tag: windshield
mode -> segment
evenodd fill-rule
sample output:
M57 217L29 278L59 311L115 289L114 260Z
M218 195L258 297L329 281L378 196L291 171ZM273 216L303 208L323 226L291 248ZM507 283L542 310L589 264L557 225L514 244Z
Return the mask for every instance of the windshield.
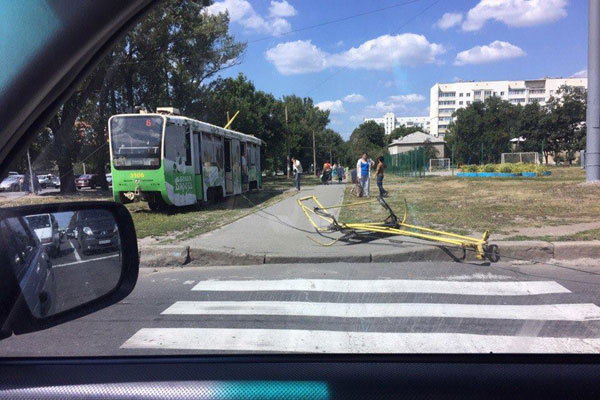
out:
M154 169L160 166L161 145L163 121L162 117L138 116L124 116L111 119L110 127L113 158L113 163L116 169L136 169L134 168L146 169L150 168Z
M588 2L581 0L377 0L217 0L195 1L164 0L124 34L44 127L10 152L14 157L4 170L25 175L18 184L0 186L0 207L66 202L107 201L123 204L134 222L140 266L138 281L127 299L90 315L31 335L17 335L0 342L0 356L120 356L240 353L600 353L600 128L595 107L600 103L586 69L600 38L588 41ZM88 289L99 295L107 282L119 282L124 234L111 216L78 206L53 221L53 233L40 242L57 277L57 290ZM32 226L50 225L42 216L27 220ZM34 179L41 174L58 177L57 182ZM36 26L36 19L20 25Z
M39 215L35 216L30 216L26 217L26 219L30 227L33 229L50 228L51 226L50 216L48 215Z

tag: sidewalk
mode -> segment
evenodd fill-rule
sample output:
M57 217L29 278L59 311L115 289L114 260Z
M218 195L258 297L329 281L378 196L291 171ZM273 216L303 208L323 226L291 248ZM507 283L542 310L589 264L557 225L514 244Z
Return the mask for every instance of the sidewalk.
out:
M147 267L194 265L245 265L287 263L375 262L438 261L449 261L462 259L466 254L466 260L474 260L475 253L467 251L465 255L461 249L443 247L438 244L407 237L384 238L366 242L338 242L328 247L314 242L329 243L342 235L338 233L326 234L326 238L317 234L296 202L298 198L316 195L324 206L341 204L346 186L333 184L302 188L300 192L282 201L214 231L183 241L175 246L145 246L141 248L142 264ZM497 242L500 248L500 255L508 260L525 260L546 261L555 259L600 258L600 242L580 242L553 243L541 241ZM331 209L332 214L337 217L340 209ZM490 243L496 242L492 236Z

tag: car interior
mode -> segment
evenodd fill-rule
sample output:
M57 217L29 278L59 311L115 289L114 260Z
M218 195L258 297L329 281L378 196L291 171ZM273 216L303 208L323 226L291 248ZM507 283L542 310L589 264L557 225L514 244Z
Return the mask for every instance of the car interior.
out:
M170 355L159 356L51 358L0 358L0 399L66 399L85 398L108 399L152 399L161 398L184 399L245 399L472 398L600 398L600 357L595 355L445 354L361 354L318 354ZM53 32L40 32L42 26L20 26L17 20L3 20L2 57L19 58L0 80L0 172L7 173L11 161L23 152L36 129L42 127L101 59L111 44L160 2L152 0L81 0L77 1L38 1L28 12L39 13L55 21L46 27ZM0 220L50 213L74 213L84 210L101 210L114 218L123 254L115 264L114 281L73 306L68 305L72 298L61 299L49 289L43 289L44 296L28 301L53 302L54 312L32 313L27 305L27 287L11 268L0 268L0 338L46 329L97 311L123 300L133 289L138 276L139 260L135 229L130 214L122 204L109 202L83 202L0 208ZM11 250L5 241L0 246L3 265L11 265ZM11 46L18 37L31 38L23 46ZM74 235L68 228L65 235Z

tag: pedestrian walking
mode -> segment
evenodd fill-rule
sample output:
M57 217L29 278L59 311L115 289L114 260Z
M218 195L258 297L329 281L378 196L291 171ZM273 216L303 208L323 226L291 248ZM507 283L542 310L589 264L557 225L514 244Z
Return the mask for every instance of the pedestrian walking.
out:
M323 166L323 173L321 178L322 182L322 183L327 184L331 178L331 173L332 167L328 160L326 161Z
M295 174L295 186L298 192L299 190L300 192L300 181L302 173L302 166L299 160L293 157L291 158L292 162L293 170Z
M376 169L376 174L377 184L379 191L379 197L383 197L387 196L387 192L383 187L384 170L386 169L386 166L384 162L384 157L380 156L378 160L378 163Z
M371 159L368 159L367 153L364 153L360 159L358 160L356 168L357 172L357 176L360 183L361 192L360 193L360 197L364 196L369 197L370 195L370 169L374 163Z
M340 183L341 184L344 177L344 169L340 164L337 169L338 170L337 174L338 178L338 183Z

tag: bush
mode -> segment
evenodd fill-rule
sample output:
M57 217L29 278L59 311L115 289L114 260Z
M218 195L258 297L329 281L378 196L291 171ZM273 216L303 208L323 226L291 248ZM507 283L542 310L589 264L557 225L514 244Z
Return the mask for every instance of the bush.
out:
M495 164L486 164L484 165L483 165L480 172L495 172L496 166L495 168Z
M515 169L515 164L510 163L507 163L503 164L496 164L495 172L504 173L513 173Z
M464 165L462 166L461 167L461 172L478 172L478 165Z

